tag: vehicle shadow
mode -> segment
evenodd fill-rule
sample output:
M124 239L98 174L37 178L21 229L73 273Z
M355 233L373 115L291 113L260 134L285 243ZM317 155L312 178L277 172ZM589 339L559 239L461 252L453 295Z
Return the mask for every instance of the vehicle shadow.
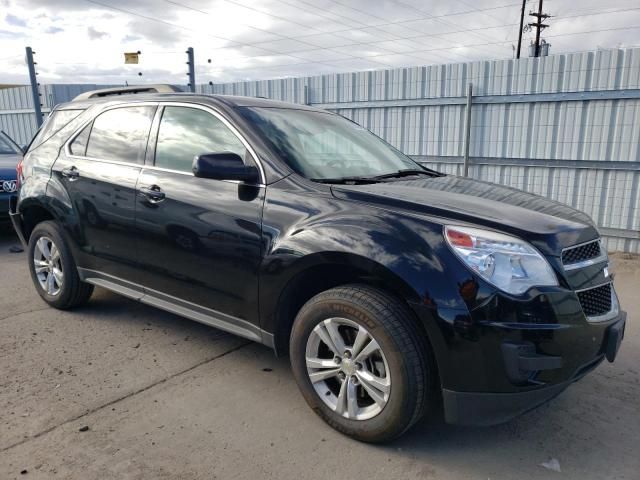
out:
M13 228L12 224L8 221L2 221L0 224L0 245L9 247L13 245L20 245L20 242Z

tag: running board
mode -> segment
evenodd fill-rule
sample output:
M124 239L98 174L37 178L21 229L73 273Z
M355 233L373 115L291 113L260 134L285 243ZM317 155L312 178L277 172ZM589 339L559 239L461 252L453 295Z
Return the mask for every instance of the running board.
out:
M80 279L85 282L104 288L129 298L212 327L261 343L272 348L274 347L274 340L273 335L246 321L233 316L191 303L177 298L101 272L82 268L78 268Z

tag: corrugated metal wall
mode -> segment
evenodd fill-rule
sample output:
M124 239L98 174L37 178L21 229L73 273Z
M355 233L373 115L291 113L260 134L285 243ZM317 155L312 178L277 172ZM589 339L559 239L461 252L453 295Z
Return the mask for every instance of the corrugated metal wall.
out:
M29 143L38 128L33 110L33 101L30 86L23 86L14 88L0 89L0 129L6 132L18 143L22 145ZM45 117L56 104L68 101L83 92L100 88L106 88L106 86L90 84L68 85L42 85L40 89L41 95L42 111Z
M549 197L587 212L601 228L610 250L640 253L640 49L616 49L518 60L488 61L287 79L244 82L199 86L199 92L256 96L310 104L335 111L358 122L427 166L447 173L462 174L464 147L465 96L468 83L473 84L470 155L471 159L470 177L511 186Z
M508 185L543 195L583 210L594 218L604 235L610 250L640 253L640 49L615 49L517 60L488 61L307 77L197 86L199 92L267 97L297 103L306 103L337 112L358 122L426 165L447 173L461 174L464 149L465 94L469 82L473 85L470 156L471 160L470 177ZM23 141L34 131L35 123L27 113L5 113L10 109L28 109L27 89L13 89L19 92L0 91L0 126ZM97 86L78 85L75 92L64 92L71 86L45 86L45 106L67 100L79 93Z

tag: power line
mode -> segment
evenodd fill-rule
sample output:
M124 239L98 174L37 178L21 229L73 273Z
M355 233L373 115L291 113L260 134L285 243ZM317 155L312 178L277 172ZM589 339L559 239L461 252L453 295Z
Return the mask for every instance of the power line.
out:
M507 23L498 25L470 29L466 28L459 30L438 33L436 34L432 33L428 34L421 33L418 35L400 36L392 41L407 40L415 40L424 38L439 37L461 33L471 33L488 29L511 27L516 27L519 23ZM346 48L354 46L372 46L381 43L385 43L393 40L383 40L375 42L352 42L340 45L334 45L330 47L317 47L309 49L300 49L291 51L287 53L282 53L282 55L289 55L301 53L307 53L319 51L323 51L340 48ZM580 14L564 16L557 16L558 20L590 16L595 15L599 15L603 12L599 11L595 13ZM640 10L640 7L632 7L610 11L604 13L617 13ZM235 48L235 47L218 47L209 51L218 51ZM235 59L244 59L259 58L262 56L243 56ZM306 38L310 36L314 36L317 34L312 34L299 37L291 37L292 41L301 38ZM386 25L395 25L406 21L391 23ZM498 43L511 43L506 40ZM511 4L511 6L521 4ZM364 27L362 30L368 29Z
M476 48L478 47L510 43L509 40L502 41L490 42L482 44L468 44L455 46L432 48L430 49L414 50L413 53L436 51L444 51L461 48ZM619 27L604 29L583 31L550 35L546 38L556 38L560 37L580 35L603 32L636 29L640 29L640 25L633 25L635 26L623 27ZM261 65L253 67L247 67L250 68L256 68L265 69L289 66L296 66L301 65L314 64L314 62L302 62L304 63L286 64L281 64L266 66ZM380 54L368 56L356 57L359 59L366 60L372 57L378 56ZM400 55L405 52L399 52Z
M334 35L343 38L342 36L338 36L339 33L351 33L357 31L362 31L387 26L396 26L424 20L434 20L449 17L462 15L475 12L471 10L438 15L430 15L404 20L367 25L357 28L350 26L348 28L329 31L323 31L307 25L292 21L284 17L278 16L253 7L248 6L232 0L222 0L222 1L243 7L262 14L298 25L308 29L318 30L321 33L312 33L291 37L291 39L300 41L300 40L316 36L327 35ZM518 4L508 4L481 9L478 11L485 11L496 10L511 7ZM246 46L257 46L263 43L269 42L257 42L247 43ZM231 47L219 47L212 50L222 49ZM307 10L301 10L308 13L315 14ZM407 38L414 38L412 37L404 37Z
M510 43L510 40L490 42L481 44L475 43L444 47L439 47L427 49L401 51L396 54L416 53L435 51L445 51L462 48L475 48L483 46L500 45ZM640 25L634 25L632 26L607 28L603 29L563 33L548 36L548 38L553 38L603 32L628 30L640 28ZM298 63L287 63L268 66L261 65L261 68L280 67L291 65L304 65L322 63L320 62L308 61L304 59L305 61ZM373 57L385 56L388 54L378 54L353 57L354 59L363 60L367 60ZM243 60L264 58L266 56L248 56L239 58ZM427 34L418 36L410 37L413 38L428 37L434 34ZM78 63L61 62L62 65L73 65ZM284 53L278 56L286 57L291 55ZM588 15L582 15L573 15L571 18ZM175 53L173 52L153 52L156 53ZM449 33L459 33L467 30L456 32ZM325 48L319 48L316 50L322 50Z
M90 3L102 6L106 8L111 9L149 20L157 22L192 32L192 33L196 33L194 30L184 26L153 17L141 14L125 9L100 2L96 0L84 0ZM233 48L243 46L247 45L235 40L215 35L207 34L207 36L237 44ZM264 47L255 47L275 55L283 55L283 53L278 51L268 49ZM389 65L381 63L384 67ZM285 54L289 57L294 55ZM317 62L320 63L327 63L325 62ZM330 65L332 64L328 63L326 64Z
M400 37L396 40L414 40L439 36L473 32L473 31L480 30L509 27L518 25L518 23L505 24L487 27L479 27L475 29L465 29L435 34L424 34ZM379 43L384 43L388 40L373 42L353 42L342 45L329 47L332 49L356 46L373 46ZM318 47L311 49L305 49L295 50L283 55L328 50L328 47ZM585 14L578 14L569 16L559 17L559 19L565 19L583 17L595 15L599 15L600 12ZM259 58L264 56L243 56L241 57L235 57L234 60L245 60ZM512 42L509 40L488 43L476 45L486 45L507 44ZM640 8L631 8L629 9L620 9L614 13L625 11L640 10ZM460 47L450 47L451 50ZM382 57L387 54L381 54ZM232 47L224 47L227 48L234 48Z

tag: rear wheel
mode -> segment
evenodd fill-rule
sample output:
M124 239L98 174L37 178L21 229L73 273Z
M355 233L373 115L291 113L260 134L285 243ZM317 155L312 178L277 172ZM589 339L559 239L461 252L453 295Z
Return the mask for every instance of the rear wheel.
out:
M365 286L355 285L335 288L319 294L304 305L297 316L292 330L290 348L292 368L297 382L308 404L330 425L343 433L362 441L379 442L391 440L409 429L430 408L428 391L435 388L435 371L426 340L417 329L408 307L397 299L383 291Z
M61 309L68 309L84 303L89 299L93 291L93 286L80 281L75 263L66 240L59 226L54 221L46 221L37 225L32 232L29 240L28 253L29 268L33 282L40 296L51 306Z

